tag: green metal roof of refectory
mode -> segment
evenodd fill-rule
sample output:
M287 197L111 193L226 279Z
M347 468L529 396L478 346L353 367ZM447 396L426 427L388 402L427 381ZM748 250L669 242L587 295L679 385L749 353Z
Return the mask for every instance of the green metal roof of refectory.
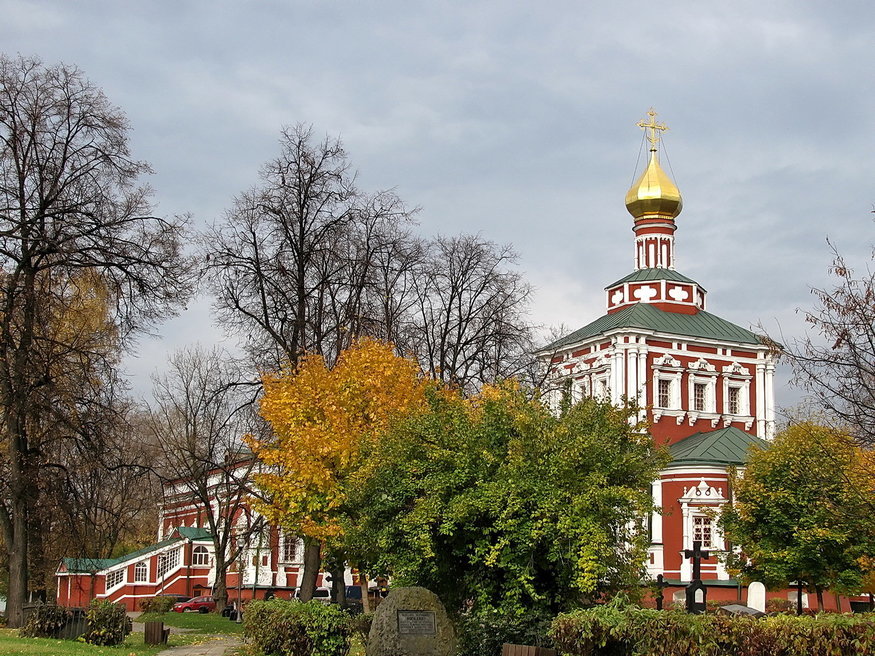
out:
M721 341L755 345L760 345L764 343L758 335L708 312L700 311L695 314L686 314L664 311L653 305L646 303L636 303L611 314L607 314L547 346L543 350L556 349L618 328L637 328L686 337L711 339Z
M696 465L711 465L718 466L743 465L747 462L750 450L765 448L766 444L764 440L732 426L712 431L695 433L673 444L668 448L673 459L668 468Z
M176 542L180 542L184 539L191 540L203 540L210 539L212 535L207 529L193 527L178 527L173 531L179 533L180 537L172 537L116 558L63 558L63 563L69 573L93 573L107 569L124 562L134 560Z

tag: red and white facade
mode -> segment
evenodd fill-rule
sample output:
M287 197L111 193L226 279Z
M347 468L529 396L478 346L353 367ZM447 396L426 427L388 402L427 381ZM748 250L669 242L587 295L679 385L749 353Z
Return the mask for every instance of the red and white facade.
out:
M675 271L675 220L682 210L681 193L659 165L655 138L651 138L651 157L646 170L627 193L626 205L633 218L633 272L606 287L606 314L544 349L539 355L548 364L557 397L570 392L573 400L592 395L619 404L631 399L640 409L639 419L649 422L655 443L668 446L674 460L652 484L653 499L659 510L649 519L650 544L647 568L652 579L661 573L669 583L666 599L684 600L684 587L692 579L692 563L682 555L697 539L712 555L701 568L709 599L745 602L747 593L728 573L718 556L730 549L715 520L731 496L728 468L744 465L749 446L771 438L775 430L774 376L776 354L770 341L707 312L707 292L701 285ZM796 591L770 592L768 596L795 601ZM848 603L834 597L827 602L848 609ZM654 123L642 127L661 127Z
M220 506L216 501L207 509L197 502L184 482L165 484L165 500L160 509L157 543L128 555L114 559L64 558L56 573L57 603L66 606L86 606L94 597L124 604L128 610L139 610L140 601L157 595L178 594L192 597L211 594L215 580L215 548L209 529L208 513L212 513L221 526ZM244 504L231 519L235 535L246 536L242 556L227 570L226 581L229 601L263 598L268 595L290 599L299 585L299 578L303 572L303 543L297 536L285 533L282 529L264 524L262 530L252 530L253 526L263 524L255 511ZM216 472L212 487L217 496L224 488L221 472ZM240 465L241 471L248 471L251 463L245 462ZM347 571L347 585L353 585L352 574ZM317 586L323 586L323 573L317 577Z

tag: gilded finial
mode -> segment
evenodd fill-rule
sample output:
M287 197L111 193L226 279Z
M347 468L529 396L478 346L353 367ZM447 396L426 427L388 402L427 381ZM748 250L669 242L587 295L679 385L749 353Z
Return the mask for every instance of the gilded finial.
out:
M668 130L668 127L663 123L659 123L655 120L657 115L656 111L651 107L647 113L650 120L646 123L643 119L636 124L642 129L649 130L649 134L645 134L647 139L651 145L650 151L655 153L660 137L657 131L662 132Z

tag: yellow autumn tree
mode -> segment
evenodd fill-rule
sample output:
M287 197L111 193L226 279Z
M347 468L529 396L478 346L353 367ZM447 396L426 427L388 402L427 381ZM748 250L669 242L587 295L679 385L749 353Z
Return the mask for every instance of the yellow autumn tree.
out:
M391 345L371 339L361 339L341 354L334 367L328 368L321 356L307 355L297 365L263 377L264 393L260 413L272 426L272 436L260 440L248 439L248 445L266 466L266 472L257 476L256 482L270 500L260 504L258 509L271 521L303 536L305 541L338 542L342 532L340 517L347 496L345 484L359 465L359 456L363 442L376 438L399 418L424 409L426 384L415 361L397 356ZM303 589L309 588L315 580L319 564L305 562Z

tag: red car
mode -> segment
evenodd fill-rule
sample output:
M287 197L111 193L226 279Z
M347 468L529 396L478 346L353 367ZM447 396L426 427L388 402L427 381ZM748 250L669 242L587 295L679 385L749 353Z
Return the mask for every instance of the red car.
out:
M215 599L211 596L202 596L193 598L187 601L174 604L172 610L175 612L192 612L207 613L215 610L216 606Z

